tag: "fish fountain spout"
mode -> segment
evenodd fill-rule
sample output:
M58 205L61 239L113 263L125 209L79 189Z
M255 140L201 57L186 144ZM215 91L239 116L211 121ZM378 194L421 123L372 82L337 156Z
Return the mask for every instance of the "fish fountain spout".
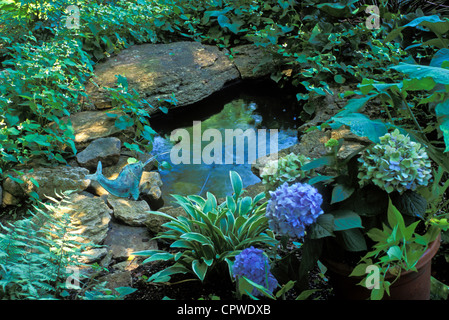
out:
M125 198L132 198L136 201L139 197L140 192L139 187L140 182L143 172L143 168L150 162L154 160L158 155L152 157L143 163L140 161L126 165L120 172L117 178L112 180L105 177L102 173L102 165L101 161L98 162L97 169L94 174L90 174L85 176L86 179L93 180L97 181L101 186L111 194L118 197Z

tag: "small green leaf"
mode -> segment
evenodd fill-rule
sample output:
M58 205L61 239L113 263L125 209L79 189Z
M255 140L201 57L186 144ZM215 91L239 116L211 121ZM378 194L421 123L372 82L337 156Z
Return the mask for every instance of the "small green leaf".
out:
M137 289L129 287L116 287L118 288L114 288L119 294L122 297L128 295L137 291Z
M401 260L402 254L401 250L399 246L393 246L389 248L387 252L388 257L391 259Z
M29 177L29 180L38 188L39 188L39 184L33 177Z
M192 269L201 281L203 281L206 275L208 267L208 265L204 262L198 260L194 260L192 263Z
M339 75L335 75L334 77L334 81L339 84L343 84L346 80L343 76Z

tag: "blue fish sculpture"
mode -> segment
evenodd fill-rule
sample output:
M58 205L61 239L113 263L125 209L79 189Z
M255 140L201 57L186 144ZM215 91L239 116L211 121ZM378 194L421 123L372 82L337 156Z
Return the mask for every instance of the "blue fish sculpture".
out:
M90 174L85 176L86 179L93 180L97 181L101 186L111 194L118 197L125 198L133 198L134 200L138 200L140 192L139 187L140 182L143 172L143 168L157 156L155 156L142 163L141 161L134 163L129 164L124 167L121 171L116 179L112 180L106 178L102 173L102 166L101 161L98 162L97 169L94 174Z

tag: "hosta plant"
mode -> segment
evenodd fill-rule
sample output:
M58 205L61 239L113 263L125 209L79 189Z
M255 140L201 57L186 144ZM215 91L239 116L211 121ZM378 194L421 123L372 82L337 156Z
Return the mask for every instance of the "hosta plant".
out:
M185 196L173 195L177 203L184 209L186 216L173 217L164 213L152 211L151 213L162 216L171 220L163 225L167 230L160 233L155 239L170 241L170 252L162 250L147 250L134 253L134 255L146 257L143 263L155 261L164 261L171 262L170 266L150 277L147 281L158 282L168 282L171 276L177 274L189 274L204 282L209 274L216 272L221 275L228 272L231 280L233 276L232 270L234 257L243 250L252 246L261 247L274 246L277 242L273 234L268 228L268 220L265 216L265 210L266 202L261 203L264 197L264 192L253 198L243 195L244 190L241 178L236 172L230 171L230 177L234 192L233 196L227 196L223 203L219 204L213 194L208 193L206 198L197 195Z

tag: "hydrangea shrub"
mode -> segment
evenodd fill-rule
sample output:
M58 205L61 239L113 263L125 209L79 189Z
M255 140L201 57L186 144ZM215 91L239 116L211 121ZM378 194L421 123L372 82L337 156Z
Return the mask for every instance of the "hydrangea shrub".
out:
M284 183L274 191L270 192L271 198L268 202L266 212L266 216L269 221L269 227L277 233L291 237L303 237L307 226L313 224L320 215L324 213L321 207L323 200L322 196L315 187L305 183L296 183L291 185Z
M300 169L306 163L310 162L310 159L303 155L291 153L278 159L269 161L265 167L263 168L261 173L262 183L265 184L268 190L274 190L282 184L282 183L287 182L291 183L306 176L304 171Z
M420 186L426 186L431 178L431 163L425 149L418 143L411 141L409 137L401 134L397 128L394 132L386 134L379 138L380 142L371 148L366 150L358 160L361 164L358 176L361 185L372 183L389 193L397 191L401 194L407 190L415 190Z
M235 278L244 277L264 287L272 293L277 287L278 283L275 277L271 274L268 257L264 254L263 250L255 248L252 246L243 250L235 257L235 261L233 267L233 273ZM251 293L253 296L257 296L261 294L255 287Z

